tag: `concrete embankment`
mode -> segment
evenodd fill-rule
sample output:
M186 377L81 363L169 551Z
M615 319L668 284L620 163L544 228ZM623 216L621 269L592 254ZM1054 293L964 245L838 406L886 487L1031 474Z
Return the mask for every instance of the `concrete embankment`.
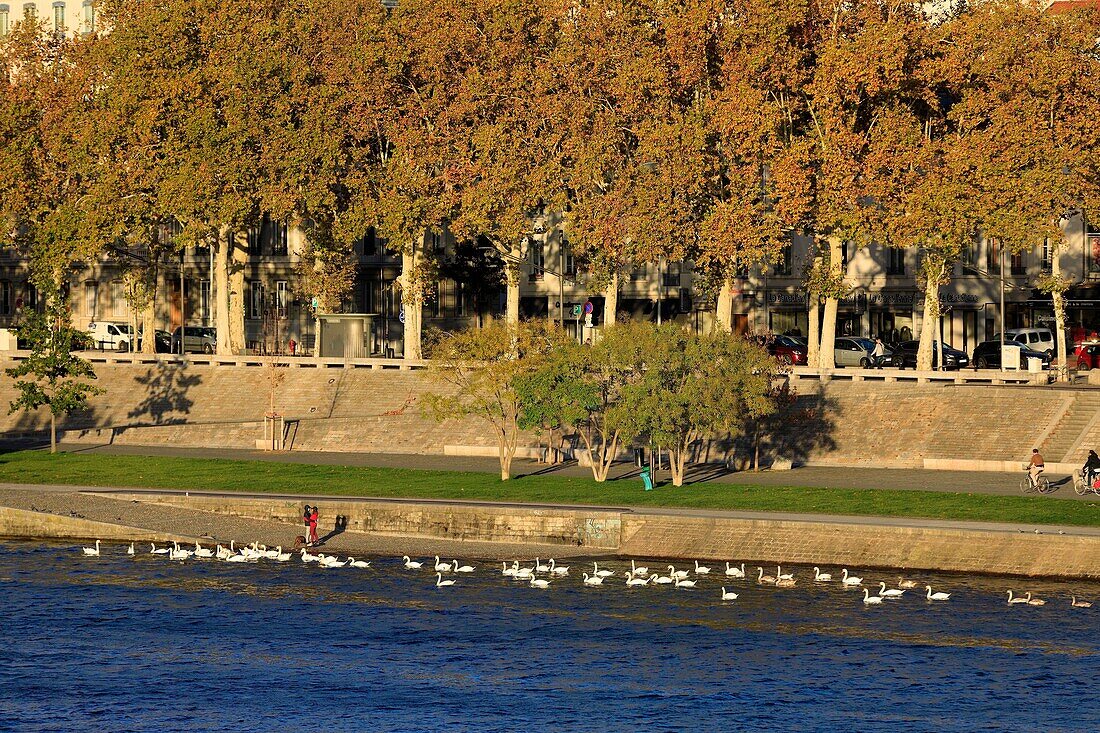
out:
M122 542L170 542L193 543L197 538L184 535L168 533L117 523L91 520L84 518L0 506L0 537L24 539L67 539L115 541Z
M1019 526L976 523L729 512L505 505L471 502L400 501L135 492L109 494L126 502L150 503L213 514L299 526L302 502L318 504L323 517L346 516L348 532L372 536L476 544L482 552L499 542L503 556L519 547L569 549L571 554L614 555L692 560L785 563L1073 578L1100 579L1100 529Z

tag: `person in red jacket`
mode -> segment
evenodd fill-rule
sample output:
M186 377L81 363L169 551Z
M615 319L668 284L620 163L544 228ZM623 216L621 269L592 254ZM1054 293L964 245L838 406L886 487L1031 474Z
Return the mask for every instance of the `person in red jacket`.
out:
M309 543L312 545L318 541L317 529L318 519L318 509L315 505L311 510L309 521Z

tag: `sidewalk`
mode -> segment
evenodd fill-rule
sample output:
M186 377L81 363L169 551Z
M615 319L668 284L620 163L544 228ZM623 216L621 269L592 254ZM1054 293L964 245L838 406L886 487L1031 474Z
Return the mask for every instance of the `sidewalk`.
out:
M717 465L705 465L689 470L688 482L713 482L737 485L782 486L814 488L915 490L998 495L1022 495L1019 488L1021 473L998 473L855 467L809 466L786 471L729 472ZM249 450L176 448L164 446L90 446L79 444L62 444L60 450L70 452L87 452L111 455L171 456L302 464L460 471L498 475L500 466L495 458L442 456L435 455L302 452L282 453ZM542 474L583 477L592 475L589 469L579 467L574 463L553 467L517 458L512 467L515 476ZM1077 497L1068 477L1050 473L1049 478L1058 488L1049 499L1096 500L1096 496ZM611 469L611 479L637 475L638 469L627 463L618 463ZM658 481L668 481L667 470L657 475Z

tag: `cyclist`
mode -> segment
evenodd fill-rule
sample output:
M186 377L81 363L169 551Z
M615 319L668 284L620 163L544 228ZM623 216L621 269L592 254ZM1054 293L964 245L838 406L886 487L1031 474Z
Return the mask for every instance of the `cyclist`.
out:
M1084 478L1086 487L1091 488L1098 475L1100 475L1100 458L1094 450L1090 450L1088 457L1082 469L1082 474Z
M1028 464L1027 469L1033 488L1039 475L1045 470L1045 462L1038 448L1034 448L1030 460Z

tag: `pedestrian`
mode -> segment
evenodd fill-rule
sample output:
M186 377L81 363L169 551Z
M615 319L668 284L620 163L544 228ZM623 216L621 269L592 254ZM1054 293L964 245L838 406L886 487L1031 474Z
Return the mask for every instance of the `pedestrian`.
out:
M872 361L872 366L878 369L881 369L885 356L885 348L880 338L874 338L874 347L871 353Z
M309 517L309 541L310 545L317 543L318 539L317 531L318 517L318 507L314 506L311 510L311 513Z
M308 543L309 533L309 529L311 513L311 507L307 504L304 508L302 517L304 525L304 533L306 537Z

